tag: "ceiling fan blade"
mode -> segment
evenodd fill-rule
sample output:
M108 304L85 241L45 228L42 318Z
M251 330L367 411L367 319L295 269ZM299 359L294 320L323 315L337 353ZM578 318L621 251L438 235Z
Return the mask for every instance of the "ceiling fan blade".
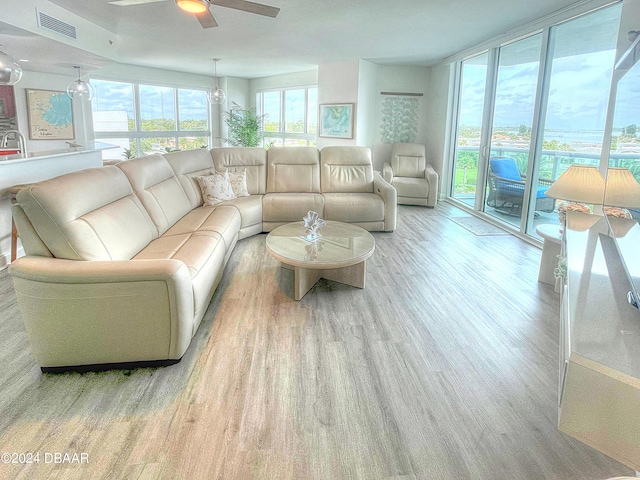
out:
M208 10L200 14L195 14L203 29L204 28L211 28L219 26L212 13Z
M274 18L278 15L280 8L270 6L252 2L245 0L208 0L211 4L243 11L250 13L266 16Z
M168 0L116 0L107 2L111 5L122 6L124 7L145 4L162 2Z

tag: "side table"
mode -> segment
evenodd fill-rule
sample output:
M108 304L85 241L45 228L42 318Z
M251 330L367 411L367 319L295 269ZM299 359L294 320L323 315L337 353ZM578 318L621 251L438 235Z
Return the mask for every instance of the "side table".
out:
M561 243L560 226L556 224L541 224L536 227L536 231L543 239L543 246L538 281L546 284L553 285L555 293L560 293L560 286L555 277L554 271L558 264L558 256L561 252Z

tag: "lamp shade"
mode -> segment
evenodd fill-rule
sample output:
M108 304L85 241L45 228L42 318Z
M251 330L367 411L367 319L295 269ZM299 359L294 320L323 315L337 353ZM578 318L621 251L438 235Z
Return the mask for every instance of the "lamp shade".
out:
M607 176L604 199L604 205L627 208L636 208L640 207L640 185L629 169L623 168L615 168L613 167L608 169Z
M570 201L584 203L593 205L602 204L604 195L605 183L604 179L597 168L591 166L577 165L571 165L548 189L545 193L548 197Z

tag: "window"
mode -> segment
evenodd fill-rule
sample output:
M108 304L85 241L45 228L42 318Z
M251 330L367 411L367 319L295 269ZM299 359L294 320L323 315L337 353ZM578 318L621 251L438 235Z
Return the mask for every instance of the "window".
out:
M287 89L258 92L256 96L256 102L257 112L263 116L262 130L269 133L264 140L265 144L277 146L315 146L316 142L317 120L317 87L298 87Z
M105 158L119 158L171 151L176 149L185 150L208 146L210 136L209 109L205 90L178 89L169 87L127 83L103 80L91 80L97 94L92 101L93 125L96 139L120 146L120 151L107 150L102 153Z
M449 186L449 196L462 206L485 214L518 230L520 234L540 238L535 231L537 224L558 223L555 200L545 195L546 189L573 163L600 165L603 152L603 141L621 9L620 2L548 27L542 31L496 47L460 62L458 66L457 115L453 130L451 182ZM635 141L635 133L629 136L627 130L634 130L634 120L628 116L614 123L612 163L630 160L631 155L621 149L619 139Z

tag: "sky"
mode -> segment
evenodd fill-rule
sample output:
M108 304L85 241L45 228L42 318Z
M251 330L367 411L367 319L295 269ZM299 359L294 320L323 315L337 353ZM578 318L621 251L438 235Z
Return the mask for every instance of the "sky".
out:
M554 60L551 75L548 105L546 116L546 128L556 130L602 130L604 126L613 64L614 50L566 57ZM538 63L534 62L501 67L499 71L493 124L497 127L518 126L522 124L532 127L533 113L538 71ZM460 124L470 126L480 126L484 99L486 67L481 65L467 65L464 70ZM628 105L618 119L621 124L640 123L638 101L632 105ZM628 81L627 91L640 91L637 75L635 81Z
M611 84L617 37L617 27L620 11L619 4L553 27L551 44L554 48L545 125L547 130L580 131L602 131L604 128ZM541 35L537 34L504 46L500 50L500 61L494 113L494 127L517 127L522 124L532 127L535 96L538 79ZM486 74L487 53L464 62L460 125L480 127L482 120ZM620 81L614 124L614 128L621 128L633 123L640 123L640 67L637 66Z

